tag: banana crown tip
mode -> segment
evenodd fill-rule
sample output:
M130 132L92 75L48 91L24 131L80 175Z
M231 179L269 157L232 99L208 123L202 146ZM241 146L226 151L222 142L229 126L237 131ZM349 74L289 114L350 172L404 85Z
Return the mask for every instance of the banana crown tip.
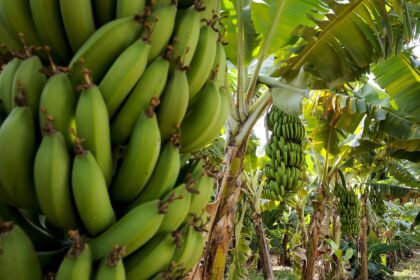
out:
M68 233L68 235L71 240L71 246L66 256L72 258L74 258L80 255L83 251L85 247L85 244L81 238L81 237L78 231L76 230L69 230Z
M115 267L121 259L125 256L126 252L126 247L124 246L115 245L111 253L107 258L106 263L106 265L111 267Z
M0 233L4 233L12 231L14 226L14 222L12 221L4 221L4 222L0 224Z

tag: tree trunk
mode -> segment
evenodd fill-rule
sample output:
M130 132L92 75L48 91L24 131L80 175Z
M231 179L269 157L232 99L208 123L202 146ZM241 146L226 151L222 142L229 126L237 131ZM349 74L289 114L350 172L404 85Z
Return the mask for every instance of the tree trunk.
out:
M255 228L259 246L259 253L263 271L264 279L273 280L275 279L270 260L269 250L263 227L261 214L257 213L254 213L253 218L254 226Z
M313 278L316 256L316 251L319 245L319 226L322 222L321 217L321 211L317 210L314 214L312 221L310 230L311 234L309 241L307 245L307 260L305 265L304 268L305 269L302 276L304 280L313 280Z
M337 214L337 209L334 209L333 224L333 242L339 245L340 243L340 237L341 233L340 224L340 218ZM332 273L333 279L338 279L336 280L342 279L341 271L342 271L341 263L337 256L334 254L332 258Z
M362 218L361 227L361 234L360 243L361 263L361 280L368 280L368 265L367 246L367 238L366 234L367 230L367 221L365 217Z
M206 279L217 280L224 279L224 275L226 263L226 259L234 230L234 224L236 213L236 205L240 195L240 188L237 183L238 177L242 170L244 151L233 147L229 147L228 150L225 164L231 167L224 172L228 172L226 183L221 185L221 189L219 191L218 204L218 208L212 221L213 225L209 233L209 237L206 251L204 257L204 263L202 279Z

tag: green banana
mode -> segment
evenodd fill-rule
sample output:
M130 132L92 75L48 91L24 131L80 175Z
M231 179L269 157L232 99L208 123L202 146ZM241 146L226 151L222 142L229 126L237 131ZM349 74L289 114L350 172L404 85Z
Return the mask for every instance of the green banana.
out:
M39 102L42 91L45 84L47 80L45 74L38 72L43 66L39 57L37 56L32 56L22 62L16 72L14 77L12 90L16 105L16 98L24 91L26 100L26 104L31 108L35 119L37 119L39 107Z
M53 116L53 123L55 128L64 136L69 147L72 147L74 141L74 137L71 133L71 129L75 129L75 116L76 100L77 96L72 86L67 73L57 73L48 79L42 91L39 104L42 113L39 115L40 127L45 127L48 121L49 116Z
M175 27L173 34L172 41L173 51L172 58L175 64L180 64L183 66L189 66L195 52L199 38L200 32L200 14L196 9L200 9L198 0L194 6L182 11L183 12L178 12L179 15L176 20Z
M157 112L157 117L162 140L164 143L173 134L177 132L186 112L188 105L189 94L188 91L188 82L185 70L177 68L172 71L167 84Z
M17 35L9 29L4 21L0 15L0 44L5 44L5 47L11 51L15 51L20 49L22 46L22 44L19 39Z
M199 232L192 226L188 226L186 233L184 233L182 246L176 249L174 255L173 260L176 264L176 267L180 270L181 275L185 275L199 260L202 254L204 247L204 238L201 232Z
M162 52L169 41L173 32L175 26L175 22L177 10L176 5L176 1L171 1L171 3L160 8L154 11L151 16L147 17L143 27L145 27L142 33L141 37L148 38L150 42L151 48L148 58L148 62L149 62L156 58Z
M101 170L95 159L89 150L85 150L79 143L76 143L76 155L73 163L72 172L72 190L76 206L81 219L88 232L92 235L96 235L112 225L116 219L108 193L106 182Z
M93 9L95 20L97 26L101 26L104 25L114 19L115 19L116 1L117 0L93 0Z
M0 99L2 100L6 113L9 114L12 110L14 106L13 93L12 88L13 90L13 83L15 75L22 61L23 60L17 59L19 58L15 58L12 60L5 66L0 75Z
M157 235L137 251L127 258L124 262L127 273L127 280L145 280L162 271L168 267L172 259L176 247L176 243L171 233L162 233Z
M157 57L146 69L135 87L121 108L115 116L111 124L111 137L112 143L121 145L127 142L132 131L139 116L146 110L149 103L152 98L159 98L163 91L167 80L169 68L169 62L165 59L161 57Z
M216 55L217 45L217 38L218 34L213 30L212 26L206 25L201 27L200 32L199 38L196 50L192 59L190 66L191 70L187 74L189 86L189 100L191 101L196 95L204 85L212 70L209 66L214 64Z
M31 109L27 106L24 106L24 96L18 105L22 105L13 109L0 128L0 183L6 191L17 203L15 206L22 208L35 208L38 206L33 179L33 163L36 150L36 141L35 136L36 134L34 121Z
M94 85L90 79L89 73L85 73L86 83L83 85L84 89L81 94L77 103L75 114L77 131L78 137L82 138L86 147L93 155L102 171L107 187L110 183L113 171L113 167L111 145L108 111L100 90L98 86Z
M213 65L211 74L214 82L215 82L217 88L224 87L225 87L226 75L227 60L226 55L223 44L221 42L217 42L216 50L216 54Z
M147 65L147 61L150 50L150 44L142 39L139 39L122 52L110 68L100 83L99 86L108 110L110 120L129 94L130 92L142 75Z
M153 237L159 228L164 217L164 210L167 206L159 200L155 200L140 205L128 212L113 225L98 236L89 240L89 244L92 250L94 259L96 260L105 257L112 249L115 244L119 244L126 247L126 256L130 255Z
M208 204L214 189L214 182L212 178L204 174L198 178L196 182L192 187L195 191L192 193L191 202L190 206L189 213L195 214L196 216L200 216L203 214L205 206Z
M103 259L99 265L99 267L95 277L95 279L100 280L126 280L126 274L124 266L122 260L123 255L124 257L124 248L117 245L113 249L111 253L108 257Z
M63 22L61 21L59 4L57 0L29 0L33 20L37 31L43 43L49 45L55 58L59 60L62 63L67 63L71 55L71 51L65 35Z
M42 280L43 278L42 270L33 246L29 238L20 227L12 222L5 222L0 225L0 242L1 246L0 255L0 279L21 280Z
M0 15L11 33L16 35L22 33L29 45L38 45L39 47L41 41L35 27L32 17L30 8L29 1L25 0L2 0L0 3Z
M199 92L195 101L188 109L186 117L182 122L181 127L181 152L191 152L208 144L211 139L206 138L207 134L206 131L211 130L216 124L222 110L222 103L221 96L213 81L208 81Z
M175 188L170 194L168 194L165 200L172 201L172 202L168 207L167 211L158 232L170 232L176 230L180 226L187 216L190 208L191 200L190 186L185 184L181 184Z
M144 188L140 194L132 204L133 205L138 205L145 202L152 200L161 198L169 192L173 188L176 183L180 168L179 137L178 135L174 135L169 142L165 144L160 155L152 175Z
M111 21L103 26L92 34L86 42L80 48L73 57L69 65L72 70L70 77L73 84L79 84L83 82L83 69L86 68L93 72L93 81L96 83L101 80L120 53L136 40L139 34L140 34L141 26L140 20L136 18L124 18ZM82 58L83 63L79 62ZM72 2L66 1L70 4Z
M127 147L121 166L117 171L111 187L111 195L114 200L124 202L132 202L142 190L151 176L158 159L160 151L161 137L158 124L153 105L151 104L146 112L141 115L138 119ZM153 99L152 103L157 101Z
M201 11L200 12L200 19L203 20L210 21L215 17L213 16L218 16L220 11L219 2L219 0L202 0L202 5L204 9Z
M146 5L146 1L144 0L116 0L116 16L117 18L121 18L133 16L140 14L144 9Z
M51 126L45 128L47 134L43 138L35 157L34 166L34 174L35 188L40 206L48 221L57 226L64 229L77 228L77 215L72 201L70 172L71 170L71 160L67 150L66 142L61 133L57 131Z
M92 253L91 249L88 244L83 242L80 237L77 231L69 231L69 234L72 240L72 245L70 249L64 258L60 265L56 276L56 280L89 280L91 276L92 264Z
M193 151L200 149L211 142L220 135L221 129L225 124L228 118L229 113L230 109L230 97L228 93L221 87L219 91L221 98L221 111L217 117L217 119L213 126L209 127L205 132L204 130L202 137L200 137L202 140L196 143L197 144L189 149Z
M66 0L60 0L61 15L63 22L65 31L70 45L75 54L93 33L94 33L96 29L94 19L92 5L91 1L77 0L70 1Z

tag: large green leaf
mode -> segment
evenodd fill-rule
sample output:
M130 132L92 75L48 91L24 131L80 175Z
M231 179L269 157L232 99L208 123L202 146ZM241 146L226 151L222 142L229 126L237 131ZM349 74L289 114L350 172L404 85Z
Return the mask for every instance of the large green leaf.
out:
M305 42L299 49L295 49L297 55L286 61L287 65L278 74L284 76L293 76L302 67L322 80L319 86L332 87L339 86L347 82L356 80L364 73L368 71L370 64L399 50L395 45L400 45L403 37L394 38L395 25L401 26L400 22L391 22L385 1L377 0L362 0L346 1L324 0L332 10L326 14L327 20L312 19L317 23L316 27L304 25L300 26L296 33ZM409 16L403 13L405 19Z
M315 26L315 22L308 17L308 14L312 14L314 10L326 12L328 7L320 0L308 0L304 1L300 0L254 0L251 4L251 14L255 29L260 34L267 35L271 27L275 17L275 13L280 5L280 19L277 25L274 26L275 30L268 49L268 54L274 53L291 42L293 38L293 30L299 25Z

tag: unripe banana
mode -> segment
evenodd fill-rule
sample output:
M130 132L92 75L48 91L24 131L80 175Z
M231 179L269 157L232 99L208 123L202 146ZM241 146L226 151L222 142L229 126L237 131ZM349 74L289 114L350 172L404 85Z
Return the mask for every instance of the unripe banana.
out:
M14 99L15 99L24 91L26 99L26 103L31 109L35 119L37 119L39 107L39 102L42 91L47 80L46 76L42 73L39 72L43 66L38 56L32 56L22 62L16 72L13 82L13 86L12 90Z
M216 55L217 43L217 34L210 25L206 25L201 28L197 47L190 65L191 70L187 74L189 86L189 100L191 101L196 95L204 85L212 70L209 66L214 64L215 59Z
M116 16L115 14L116 8L116 0L93 0L93 11L95 19L96 26L100 27L104 25L112 20L114 20Z
M41 94L40 101L40 108L42 113L39 116L41 129L46 126L48 115L53 116L54 120L53 119L54 128L58 130L64 136L69 147L72 147L74 141L74 137L71 133L71 129L75 127L74 123L76 103L76 93L72 86L67 73L59 73L49 78Z
M218 0L202 0L202 5L204 9L200 12L200 19L202 20L204 19L208 21L212 20L214 15L219 15L220 9L220 1Z
M64 258L60 265L56 276L56 280L89 280L91 275L92 265L92 252L88 244L83 242L80 237L77 231L69 231L69 234L72 240L72 245L69 251Z
M76 211L72 200L70 171L71 173L71 161L64 138L60 132L56 131L51 127L46 127L47 131L36 154L34 165L34 173L35 187L39 203L42 211L45 215L48 221L57 226L63 229L67 229L76 228L78 224Z
M159 99L164 89L167 80L169 68L169 62L161 57L158 57L148 66L135 87L121 108L117 113L111 124L111 137L112 143L121 145L126 144L138 118L146 109L151 99L155 98Z
M213 126L209 126L207 130L203 132L202 136L200 138L201 140L196 142L195 146L193 146L189 149L192 151L198 150L210 143L216 138L220 135L221 129L225 124L228 118L229 113L230 109L230 99L231 97L228 92L225 92L222 86L219 91L221 98L221 111L217 117L216 121Z
M68 63L71 53L70 47L66 38L63 24L61 20L59 2L56 0L30 0L30 7L35 26L41 39L43 44L50 46L54 57L62 63Z
M127 280L145 280L162 271L168 267L172 259L176 247L176 243L171 233L163 233L156 236L124 261L127 273Z
M165 47L168 43L174 30L177 11L176 4L176 0L166 5L161 7L153 12L152 15L147 18L144 24L144 29L141 37L148 37L150 41L151 48L148 59L148 62L152 61L155 58L160 54L161 54Z
M189 66L192 59L194 55L197 45L199 37L200 31L200 13L195 9L199 9L198 5L195 6L188 9L178 13L179 15L176 20L175 27L172 40L173 50L173 60L175 64L180 64L184 66Z
M187 231L183 234L182 245L178 248L176 250L174 254L173 260L176 264L177 268L180 268L183 275L187 273L199 260L203 251L204 247L204 238L201 233L196 230L193 226L188 226Z
M12 110L14 106L13 87L13 83L15 75L22 61L21 59L15 58L5 66L0 75L0 99L2 100L6 113L9 114Z
M100 235L90 240L89 243L93 253L93 258L96 260L104 257L111 251L115 244L119 244L126 247L126 257L139 248L153 237L159 228L164 217L164 209L165 207L160 200L155 200L140 205L128 212L113 225Z
M76 146L76 155L73 163L72 172L72 190L76 206L81 219L88 232L92 235L96 235L112 225L116 219L108 193L107 186L102 172L95 159L89 150L84 150L78 143Z
M198 148L200 148L204 145L208 144L210 140L206 138L206 131L213 128L217 122L222 110L222 103L221 96L213 81L208 81L199 93L196 100L189 108L187 112L186 117L182 122L181 127L181 152L191 152Z
M106 105L103 99L100 89L95 85L91 83L88 73L85 73L86 82L83 87L86 88L82 91L78 101L75 114L76 118L77 135L84 140L84 145L93 155L102 171L107 187L110 183L113 171L113 167L111 146L109 122L109 117Z
M9 50L14 51L19 50L22 46L21 42L20 42L18 37L15 33L10 30L0 15L0 43L5 45Z
M6 191L16 202L16 207L25 208L35 208L38 206L33 179L33 163L36 151L35 126L31 109L27 106L15 107L8 116L0 128L0 183ZM20 105L24 105L24 97L21 98Z
M20 227L12 222L5 222L0 225L0 242L1 246L0 255L0 279L21 280L42 280L43 276L40 264L37 258L35 250L29 238Z
M174 135L171 139L171 141L167 142L163 148L151 177L147 183L143 190L140 194L132 204L133 205L138 205L145 202L161 198L169 192L173 188L176 183L180 168L180 164L179 141L179 135Z
M194 214L197 216L201 216L206 205L208 204L214 189L214 182L212 178L204 174L198 178L196 182L192 187L196 192L192 192L191 202L190 206L189 213Z
M212 69L211 75L215 74L214 75L213 79L215 83L217 88L223 87L225 86L227 66L227 62L226 55L223 44L221 42L217 42L216 55ZM228 90L225 91L228 92Z
M122 52L108 71L100 83L99 86L108 110L110 120L129 94L142 75L147 65L147 61L150 50L150 44L142 39L139 39Z
M132 202L142 190L151 176L159 156L161 143L161 137L157 120L152 103L146 112L141 115L138 119L129 142L121 165L115 175L111 189L111 195L114 200L124 202Z
M128 17L140 14L144 9L146 4L146 0L116 0L116 16L117 18L121 18Z
M80 48L73 57L69 65L72 69L71 77L71 81L76 85L83 82L83 68L89 69L93 74L93 80L95 83L101 80L120 53L137 39L141 29L141 25L138 19L130 18L124 18L111 21L103 26L91 35L87 41ZM85 63L79 63L82 58Z
M171 73L158 109L157 115L162 141L163 143L172 135L177 132L187 110L189 97L188 88L188 80L185 71L178 68L175 68Z
M29 1L25 0L2 0L0 3L0 15L11 33L16 34L23 33L25 39L29 45L40 45L40 40L33 21L30 8Z
M173 201L168 207L167 213L166 213L158 232L170 232L176 230L180 226L187 216L190 208L191 200L191 194L189 188L192 187L185 184L181 184L175 188L171 193L167 195L166 200Z
M99 265L99 267L95 277L96 280L126 280L126 274L122 259L125 253L125 248L117 245L114 248L111 253L108 257L103 259Z
M96 27L95 26L91 1L79 0L67 1L69 0L60 0L60 4L61 14L63 20L65 31L71 47L75 54L95 31Z

